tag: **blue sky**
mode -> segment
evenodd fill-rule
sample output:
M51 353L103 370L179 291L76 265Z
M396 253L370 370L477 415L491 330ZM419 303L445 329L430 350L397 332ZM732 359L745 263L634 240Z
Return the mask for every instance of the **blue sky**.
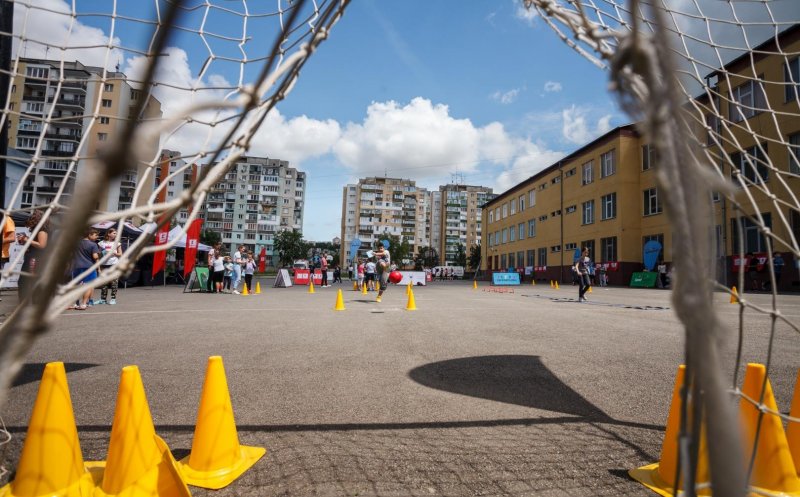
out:
M519 1L506 0L489 2L355 0L305 67L296 86L267 121L254 142L253 154L291 160L292 164L308 173L304 234L307 239L327 240L340 235L341 186L371 174L413 179L429 189L450 181L453 173L461 173L465 183L490 186L501 192L611 128L628 122L607 92L607 75L562 43L542 20L525 12ZM215 60L199 82L196 76L209 53L197 33L184 33L174 40L162 79L176 85L236 85L239 63ZM72 52L66 59L83 58L89 64L118 63L128 75L136 75L142 59L134 51L116 50L107 56L104 48ZM153 26L121 19L112 27L119 46L143 50L149 41ZM247 57L263 55L271 42L275 20L249 21ZM80 17L69 39L91 40L107 38L112 28L109 17ZM37 34L52 43L64 43L56 24L67 30L69 17L59 16L58 23L38 21L34 16L55 15L30 10L27 30L33 38L39 25L48 27ZM214 10L215 17L205 25L205 30L231 37L242 36L242 17ZM197 151L207 134L202 132L175 136L161 145L186 153ZM157 94L164 105L165 116L178 111L189 92L159 88ZM138 17L152 16L153 2L118 2L117 13ZM237 43L211 39L213 54L241 58ZM109 12L112 2L77 2L78 12ZM35 3L56 11L67 10L64 0L39 0ZM197 30L202 19L202 10L184 19L184 25ZM25 48L27 56L41 56L32 43ZM233 9L242 8L239 2L221 2ZM245 73L252 74L260 66L253 64Z

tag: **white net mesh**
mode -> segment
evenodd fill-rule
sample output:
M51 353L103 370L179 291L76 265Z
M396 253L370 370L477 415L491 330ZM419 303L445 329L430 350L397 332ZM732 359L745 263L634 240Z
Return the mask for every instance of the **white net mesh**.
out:
M155 229L170 222L185 230L196 217L210 188L220 180L258 137L267 115L291 90L303 65L342 15L348 0L248 2L200 1L106 2L90 6L56 0L4 1L0 40L13 45L10 58L0 66L4 96L0 125L8 134L8 149L2 148L11 187L4 203L3 224L10 215L23 235L12 246L11 259L2 272L4 283L22 282L20 304L0 328L0 410L12 378L36 336L46 331L50 322L87 289L79 284L88 271L65 280L74 248L89 226L101 223L118 226L116 242L122 242L123 226L150 224L149 235L131 239L118 262L90 284L95 288L128 274L140 257L171 247L179 239L156 248L152 243ZM178 150L166 159L174 164L163 169L161 149ZM176 182L185 186L177 195L167 195L168 184ZM114 254L110 252L94 264L92 271Z
M759 431L763 416L780 416L787 423L800 421L765 406L763 384L761 398L751 398L741 393L742 343L747 332L745 316L755 312L771 316L769 348L756 362L764 361L769 375L777 322L793 333L799 331L797 320L780 313L777 289L796 268L792 263L800 258L800 205L797 194L800 190L800 74L797 63L800 52L800 12L795 1L776 2L672 0L631 1L615 0L528 0L525 5L536 10L563 41L601 69L607 69L622 107L638 122L645 139L656 146L660 189L665 198L673 231L673 258L677 276L673 296L676 311L686 327L686 358L693 398L704 400L695 403L694 420L702 410L708 422L709 452L714 495L743 495L753 467L758 436L744 461L739 458L738 425L727 391L759 407ZM721 329L712 304L714 287L728 290L734 284L741 294L751 290L771 289L770 306L757 305L743 295L739 302L739 345L735 364L723 364L720 359ZM698 452L699 424L682 429L680 477L693 481ZM686 494L694 494L695 486L687 485Z

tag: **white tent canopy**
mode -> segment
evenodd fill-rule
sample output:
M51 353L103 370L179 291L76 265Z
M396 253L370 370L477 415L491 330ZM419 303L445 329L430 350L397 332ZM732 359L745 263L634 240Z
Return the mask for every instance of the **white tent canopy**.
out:
M168 241L171 242L177 238L178 239L174 246L176 248L186 248L186 234L181 232L182 228L179 226L175 226L168 234ZM156 223L145 223L140 227L143 233L152 233L156 228ZM203 252L208 252L212 248L206 244L198 243L198 251Z

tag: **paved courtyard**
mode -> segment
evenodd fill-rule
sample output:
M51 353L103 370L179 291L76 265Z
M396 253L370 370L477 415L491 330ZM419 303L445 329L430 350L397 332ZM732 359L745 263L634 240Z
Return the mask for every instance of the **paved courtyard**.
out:
M2 462L12 469L19 454L44 362L65 361L85 460L105 459L120 370L127 364L139 365L157 431L179 459L189 453L207 356L223 356L241 443L266 447L269 453L230 487L214 492L192 487L195 496L422 495L535 495L539 496L654 495L627 477L627 470L658 459L675 372L683 353L683 332L671 308L669 291L618 288L594 289L587 304L576 303L577 290L569 285L555 291L544 285L515 287L514 294L487 292L485 284L475 291L468 282L446 282L415 289L417 312L406 311L405 287L391 287L380 304L343 284L346 311L333 312L337 288L319 288L312 296L304 288L274 289L264 280L262 295L240 296L181 293L180 287L135 288L121 291L118 305L64 313L51 333L38 341L13 389L2 417L13 436ZM781 410L788 411L800 354L800 337L784 325L777 325L771 378ZM769 318L747 313L744 362L763 362L766 356ZM718 293L718 308L727 327L725 361L733 369L739 308ZM800 296L781 296L781 312L800 323ZM4 294L2 312L9 312L15 298ZM767 294L752 297L767 306Z

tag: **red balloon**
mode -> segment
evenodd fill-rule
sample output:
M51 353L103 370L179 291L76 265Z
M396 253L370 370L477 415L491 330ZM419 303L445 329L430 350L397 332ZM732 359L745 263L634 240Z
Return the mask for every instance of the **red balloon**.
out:
M389 273L388 278L389 281L394 284L398 284L402 279L402 274L398 271L393 271Z

